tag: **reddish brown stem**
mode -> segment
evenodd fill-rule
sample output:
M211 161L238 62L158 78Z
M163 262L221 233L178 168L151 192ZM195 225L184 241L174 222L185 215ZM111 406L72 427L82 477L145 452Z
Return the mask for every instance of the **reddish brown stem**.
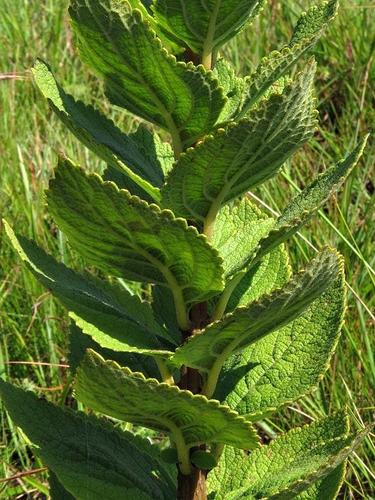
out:
M178 478L178 485L177 500L207 500L206 477L206 472L195 468L193 468L193 472L188 476L183 475L179 471Z
M177 496L178 500L207 500L206 478L207 472L193 467L191 475L184 475L179 470L178 477L178 487ZM190 313L190 317L192 328L190 331L184 332L184 340L186 340L200 330L206 326L209 321L207 309L207 303L201 303L193 307ZM188 390L195 394L201 393L203 381L201 376L197 370L187 367L183 367L181 371L181 376L179 384L180 389Z

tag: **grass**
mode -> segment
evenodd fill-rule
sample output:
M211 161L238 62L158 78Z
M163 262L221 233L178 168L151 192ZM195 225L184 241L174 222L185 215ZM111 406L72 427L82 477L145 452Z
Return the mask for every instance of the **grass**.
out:
M68 264L80 266L46 212L43 199L43 192L55 164L57 152L62 151L79 163L96 170L102 165L63 129L34 89L28 70L37 56L49 62L69 92L110 112L102 101L100 85L79 63L74 51L66 14L67 1L43 0L34 3L27 0L0 0L0 214L22 233L37 240L43 247ZM272 432L319 416L347 405L354 428L370 421L373 410L373 390L375 379L375 366L373 350L374 327L375 235L374 173L375 153L374 141L371 137L365 156L343 189L289 246L294 267L302 267L317 249L327 244L336 246L345 257L348 283L348 311L341 341L327 374L316 391L267 423ZM301 188L306 181L342 157L375 122L375 6L368 1L342 0L340 15L325 37L314 50L319 66L317 82L317 99L321 125L314 138L304 150L297 154L282 176L255 193L271 211L279 211L294 192ZM20 264L0 230L0 377L20 383L58 402L66 376L66 369L61 366L66 362L68 321L65 313ZM16 477L12 480L0 480L0 498L43 498L48 493L45 472L26 475L27 471L42 468L42 464L32 457L27 439L12 423L3 410L0 414L0 478ZM271 0L261 17L224 50L240 71L247 74L262 56L287 40L297 15L309 2L278 2ZM374 474L370 471L375 449L369 438L350 460L345 486L341 494L342 498L371 498L374 493ZM131 126L133 120L116 110L115 117L124 128Z

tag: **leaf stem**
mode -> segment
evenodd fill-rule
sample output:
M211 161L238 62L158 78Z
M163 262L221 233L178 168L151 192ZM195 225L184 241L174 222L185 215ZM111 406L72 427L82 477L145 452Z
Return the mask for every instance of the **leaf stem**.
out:
M154 358L159 370L163 382L169 385L174 385L174 381L173 377L164 360L159 357L154 356Z
M221 370L228 356L233 350L233 341L227 347L220 355L216 360L211 369L208 375L206 382L203 387L202 394L206 396L209 400L212 397L215 391Z
M192 471L191 468L189 449L186 444L182 433L180 429L169 421L168 426L171 431L172 435L172 439L176 447L179 462L179 466L180 470L183 475L190 475Z
M210 19L207 35L203 46L202 59L202 64L207 70L211 70L213 66L213 58L214 40L216 28L216 24L219 11L221 4L221 0L216 0L216 3Z
M212 321L217 321L221 319L224 314L227 307L229 301L233 292L238 285L245 274L245 271L242 271L231 279L221 295L212 316Z

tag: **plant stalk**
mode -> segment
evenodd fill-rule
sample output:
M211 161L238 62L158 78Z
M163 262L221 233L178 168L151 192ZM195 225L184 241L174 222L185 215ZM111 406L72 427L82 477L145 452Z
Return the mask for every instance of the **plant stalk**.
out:
M181 468L178 473L178 483L177 496L178 500L207 500L207 495L206 480L207 472L196 468L191 465L189 474L184 474ZM178 385L180 389L191 391L194 394L200 394L202 391L203 381L199 371L188 367L181 368L181 377ZM191 326L190 330L183 332L185 341L205 326L208 322L207 303L202 303L194 306L190 313L190 318Z

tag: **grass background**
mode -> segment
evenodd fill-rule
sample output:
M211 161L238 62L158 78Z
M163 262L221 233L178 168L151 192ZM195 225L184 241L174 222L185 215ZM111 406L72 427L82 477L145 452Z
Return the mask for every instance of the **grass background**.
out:
M42 195L60 151L93 170L101 169L101 163L63 129L34 88L29 70L37 56L48 61L68 91L110 113L125 130L133 126L135 120L124 113L110 109L103 98L100 83L81 66L74 50L66 12L67 0L0 0L0 213L20 232L32 238L67 265L80 266L46 212ZM348 283L348 310L341 342L326 376L316 391L268 422L272 432L305 422L347 405L354 428L372 420L374 406L373 391L375 379L375 367L373 349L374 330L375 230L374 180L375 140L371 138L365 156L343 189L289 246L294 267L302 267L317 249L327 244L336 246L345 257ZM375 5L369 0L342 0L339 15L325 37L313 50L319 65L316 86L321 125L314 138L286 167L282 176L256 192L270 210L278 211L304 183L342 157L375 122ZM66 362L68 321L65 313L22 266L5 239L0 225L0 376L23 385L58 402L66 376L66 369L60 365ZM259 19L224 49L225 56L231 59L241 74L248 74L263 55L287 41L298 13L313 2L270 0ZM45 498L48 494L45 471L29 474L42 466L32 455L27 441L20 430L15 428L5 412L0 409L0 498ZM369 438L350 460L342 498L373 498L375 485L371 464L374 459L374 445Z

